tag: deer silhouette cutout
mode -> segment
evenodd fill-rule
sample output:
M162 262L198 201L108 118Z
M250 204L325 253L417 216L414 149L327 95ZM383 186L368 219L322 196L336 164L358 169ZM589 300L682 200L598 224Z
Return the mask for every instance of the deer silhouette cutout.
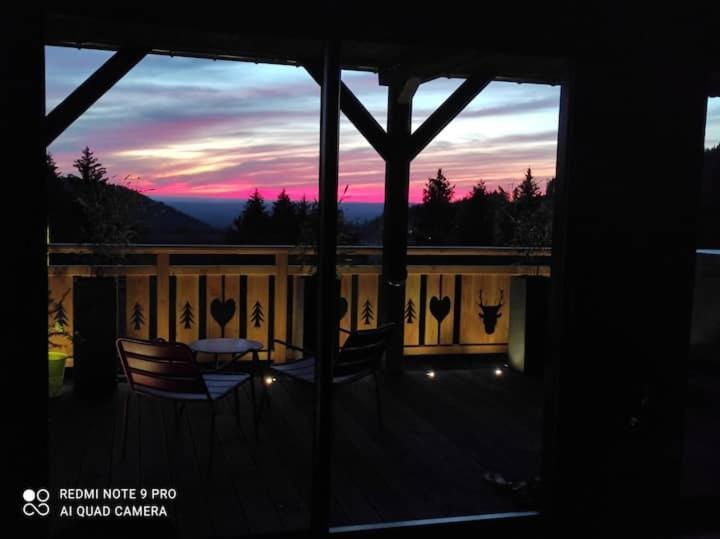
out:
M494 305L488 305L483 303L483 294L481 289L480 294L480 301L479 305L480 309L479 316L482 320L487 334L493 334L495 330L498 319L502 316L500 310L503 305L504 293L503 289L500 292L500 298L498 303Z

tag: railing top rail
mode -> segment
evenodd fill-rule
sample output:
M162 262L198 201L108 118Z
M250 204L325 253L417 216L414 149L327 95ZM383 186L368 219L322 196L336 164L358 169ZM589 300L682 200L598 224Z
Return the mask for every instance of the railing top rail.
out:
M314 248L308 247L285 245L182 245L154 244L108 245L53 243L48 246L49 254L92 254L100 248L105 252L116 249L118 253L129 254L192 254L196 255L205 254L265 255L285 254L292 255L309 255L314 254ZM551 252L550 248L500 247L466 246L408 246L408 252L409 256L420 255L453 256L469 255L478 256L523 256L530 253L534 256L549 256ZM376 255L382 254L382 246L375 245L349 246L338 246L337 252L343 254Z

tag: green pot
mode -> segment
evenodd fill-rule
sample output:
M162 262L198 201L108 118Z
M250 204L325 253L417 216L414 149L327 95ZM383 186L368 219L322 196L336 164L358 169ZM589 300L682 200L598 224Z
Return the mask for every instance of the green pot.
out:
M49 377L49 397L59 397L62 393L63 383L65 366L68 355L63 352L48 352L49 366L48 365Z

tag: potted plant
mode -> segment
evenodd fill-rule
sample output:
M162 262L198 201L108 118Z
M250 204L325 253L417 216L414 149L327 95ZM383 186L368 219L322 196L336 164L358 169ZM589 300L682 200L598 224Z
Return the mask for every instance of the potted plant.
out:
M121 263L125 257L124 250L135 238L140 226L139 218L142 211L137 192L132 186L128 176L121 182L110 183L106 170L90 150L86 147L81 156L74 164L78 174L61 177L54 171L50 171L48 176L55 194L59 193L72 202L74 222L66 213L54 213L49 220L52 230L65 231L60 235L64 241L84 243L83 253L79 254L92 269L90 276L74 277L72 298L75 316L73 322L73 369L74 393L80 397L94 399L105 397L115 391L118 367L114 343L117 333L117 285L115 276L105 276L103 268ZM58 372L61 359L57 359L57 366L53 372Z

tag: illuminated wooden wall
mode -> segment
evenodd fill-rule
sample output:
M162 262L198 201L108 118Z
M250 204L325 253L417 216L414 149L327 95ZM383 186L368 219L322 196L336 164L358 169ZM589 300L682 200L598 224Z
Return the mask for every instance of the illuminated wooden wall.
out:
M307 268L287 265L287 253L281 251L274 266L182 266L165 263L154 266L118 266L105 271L115 275L118 286L119 335L143 339L162 337L172 341L189 343L197 339L222 336L258 340L266 349L275 337L302 346L304 334L309 326L304 319L303 311L309 276ZM498 266L455 266L438 264L430 266L410 266L406 287L404 326L405 355L484 353L507 352L510 311L510 280L513 275L528 273L528 267L510 265ZM380 272L377 266L341 266L338 271L340 279L340 327L348 330L378 327ZM69 336L73 330L73 279L92 274L87 266L49 266L50 301L53 306L62 303L59 317L57 311L48 321L49 326L62 325ZM56 349L72 354L72 342L68 335L53 337ZM295 356L276 344L272 358L281 361ZM346 337L341 332L340 343Z

